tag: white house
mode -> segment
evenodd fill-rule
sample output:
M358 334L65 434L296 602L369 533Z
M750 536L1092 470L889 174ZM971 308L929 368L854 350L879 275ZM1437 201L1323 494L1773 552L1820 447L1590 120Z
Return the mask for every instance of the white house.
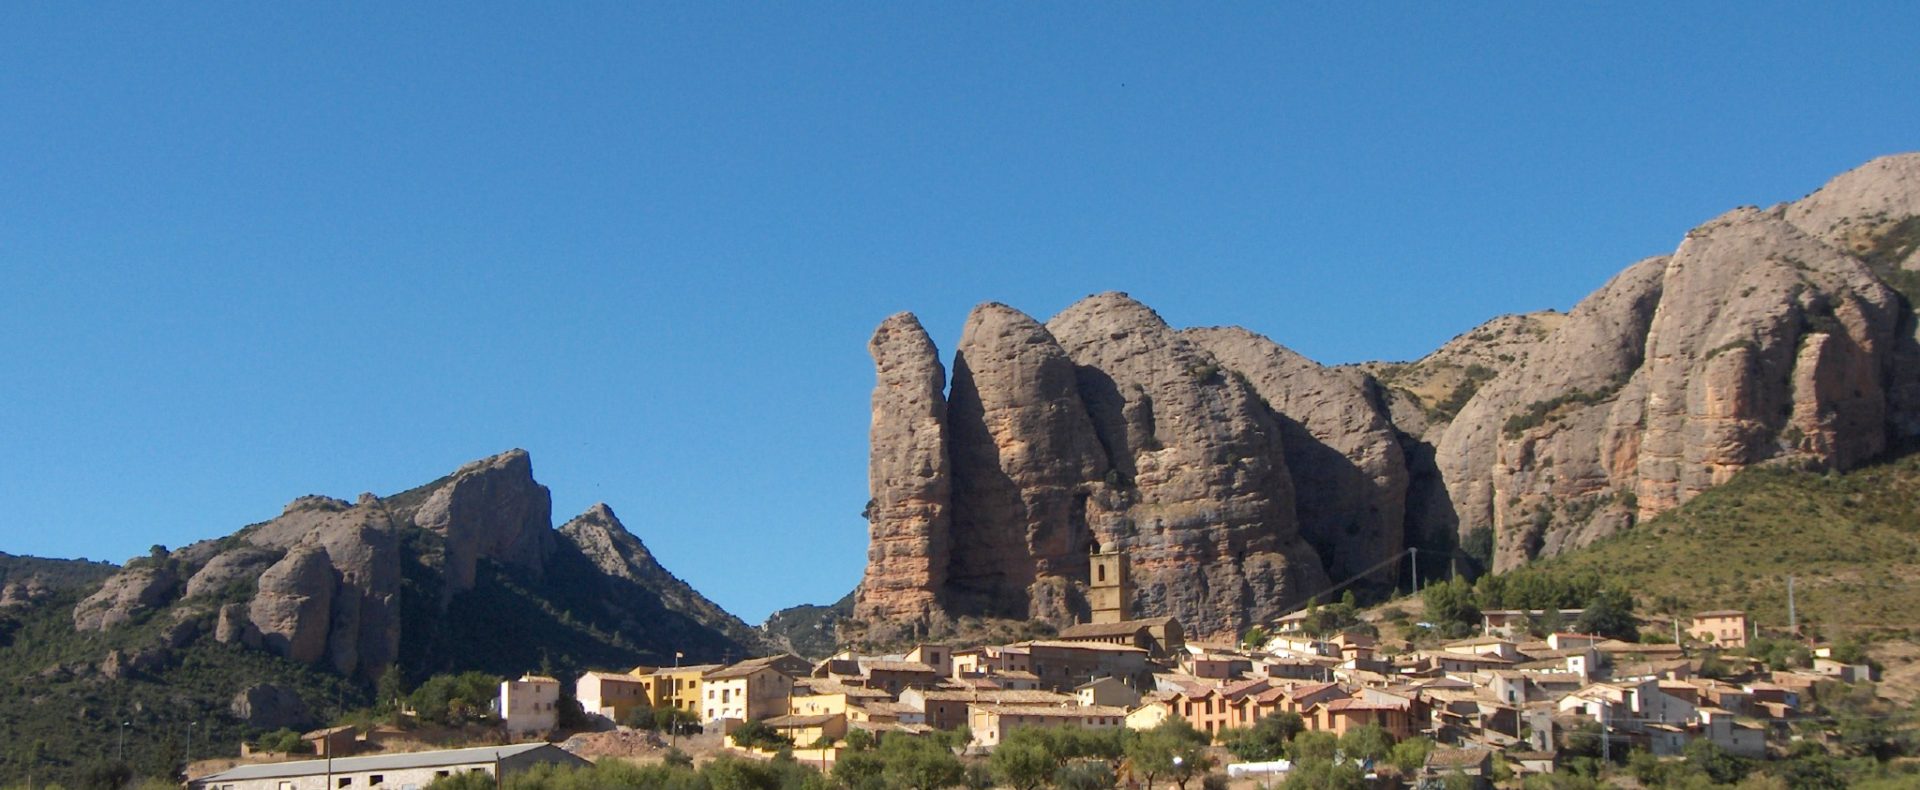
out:
M550 677L531 675L525 675L516 680L509 680L501 682L497 711L510 737L528 737L549 732L558 725L557 711L561 686L559 681Z

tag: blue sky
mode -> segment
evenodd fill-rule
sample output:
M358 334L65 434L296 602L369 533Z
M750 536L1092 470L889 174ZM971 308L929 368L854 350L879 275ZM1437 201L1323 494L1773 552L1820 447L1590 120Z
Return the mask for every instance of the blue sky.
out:
M1670 250L1688 227L1735 206L1792 200L1872 156L1920 148L1915 4L1280 4L461 4L9 6L0 9L0 435L0 551L114 559L227 533L303 494L393 493L505 448L527 447L559 521L603 500L682 578L752 622L784 604L831 601L856 584L863 562L869 332L888 313L914 310L949 351L970 307L994 299L1044 318L1090 292L1125 289L1178 325L1244 324L1323 362L1413 358L1495 314L1570 305L1632 260Z

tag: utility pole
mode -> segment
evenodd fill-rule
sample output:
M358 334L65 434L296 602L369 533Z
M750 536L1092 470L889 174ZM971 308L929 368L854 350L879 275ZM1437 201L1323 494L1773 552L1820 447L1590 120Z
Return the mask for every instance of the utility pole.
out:
M1413 593L1417 595L1419 592L1418 547L1410 547L1413 585Z
M1797 624L1797 615L1795 597L1794 576L1788 574L1787 579L1788 605L1789 607L1790 632L1797 638L1799 634Z

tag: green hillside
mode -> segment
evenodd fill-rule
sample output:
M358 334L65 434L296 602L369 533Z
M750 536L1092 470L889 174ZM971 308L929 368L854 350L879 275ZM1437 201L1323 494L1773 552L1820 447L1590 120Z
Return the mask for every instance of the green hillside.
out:
M1920 453L1907 455L1847 473L1819 473L1776 468L1753 468L1677 509L1580 550L1536 563L1532 567L1548 571L1595 572L1626 585L1642 601L1642 612L1657 609L1662 602L1682 612L1720 608L1746 609L1764 627L1783 627L1788 623L1787 578L1793 576L1801 626L1812 624L1829 637L1860 629L1903 632L1920 631Z

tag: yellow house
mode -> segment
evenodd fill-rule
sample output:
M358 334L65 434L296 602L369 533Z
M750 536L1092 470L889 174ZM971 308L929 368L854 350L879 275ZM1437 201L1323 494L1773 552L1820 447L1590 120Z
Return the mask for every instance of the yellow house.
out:
M849 707L856 707L864 701L880 701L893 699L886 691L851 685L829 680L812 679L802 683L796 683L793 688L788 713L797 716L808 716L845 714Z
M637 670L633 673L645 687L647 703L654 708L673 708L698 716L702 711L701 689L703 676L708 673L720 669L722 665L714 664L703 664L659 669L644 673Z

